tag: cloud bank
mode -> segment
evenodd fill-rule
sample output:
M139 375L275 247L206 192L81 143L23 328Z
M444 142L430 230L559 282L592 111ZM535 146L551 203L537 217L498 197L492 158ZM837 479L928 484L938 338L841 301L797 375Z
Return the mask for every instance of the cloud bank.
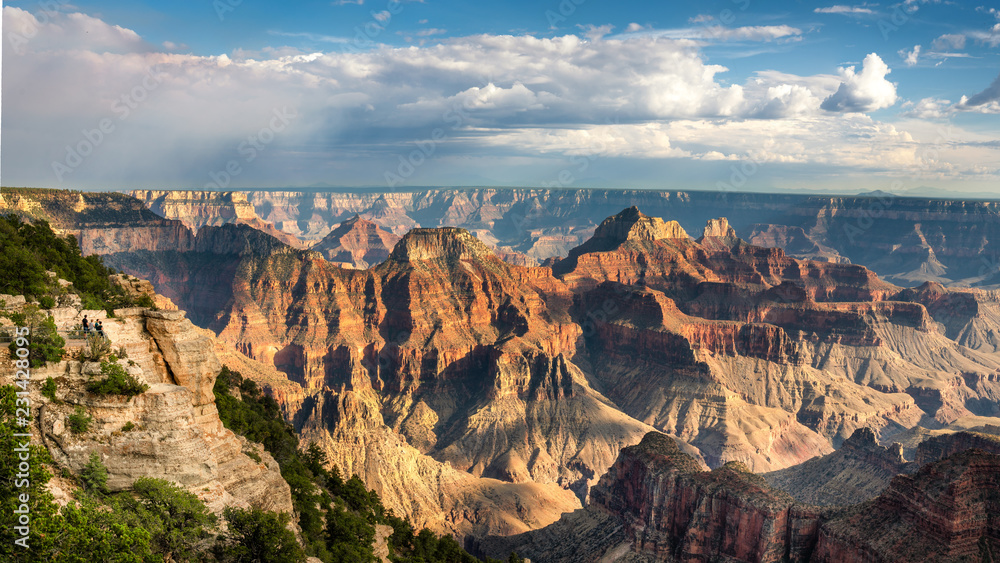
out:
M920 140L864 114L896 104L896 86L886 79L891 69L875 52L860 66L805 77L764 69L738 84L727 79L729 69L705 60L704 36L686 39L632 25L624 36L607 36L611 28L593 27L580 36L481 35L444 39L428 46L345 48L322 52L302 52L284 46L209 56L168 52L147 43L136 33L83 14L58 14L45 24L19 8L3 8L5 32L36 29L17 51L4 49L3 166L5 184L62 187L202 187L235 159L242 171L228 187L301 185L319 182L337 184L379 184L402 156L424 146L427 163L406 181L432 183L471 170L487 171L482 181L531 181L575 155L600 155L609 163L664 160L679 168L736 160L750 154L777 166L817 166L835 174L905 175L924 165L918 152ZM802 34L789 26L714 27L715 41L772 41ZM938 171L959 176L972 170L959 163ZM275 114L297 116L279 130L273 128ZM961 102L971 106L993 94L982 93ZM243 148L258 147L249 161Z

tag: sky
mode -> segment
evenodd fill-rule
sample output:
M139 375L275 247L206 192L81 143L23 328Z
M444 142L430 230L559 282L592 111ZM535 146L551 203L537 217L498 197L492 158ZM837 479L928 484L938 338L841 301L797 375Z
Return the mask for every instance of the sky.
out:
M279 3L249 0L152 1L31 0L5 2L2 9L2 119L0 123L0 184L75 189L234 189L284 187L530 186L857 193L878 190L902 194L1000 195L1000 3L934 0L855 4L751 0L699 2L576 0L477 2L446 0L338 0Z

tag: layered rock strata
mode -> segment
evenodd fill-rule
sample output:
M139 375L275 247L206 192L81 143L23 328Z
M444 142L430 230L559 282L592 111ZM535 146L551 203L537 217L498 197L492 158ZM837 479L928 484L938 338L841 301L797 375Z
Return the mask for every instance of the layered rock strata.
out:
M926 461L918 459L915 464L904 459L902 447L897 443L887 447L879 445L872 430L863 428L858 430L833 453L817 457L795 466L763 475L768 484L775 488L787 492L799 502L823 506L844 506L864 502L881 494L897 474L911 473Z
M365 269L386 260L395 244L399 241L400 237L382 229L373 223L356 215L335 228L311 249L320 253L329 261L359 269Z
M970 449L924 467L912 475L895 476L887 490L873 500L843 509L823 508L796 503L790 496L771 487L736 462L710 472L700 472L668 437L651 432L639 445L626 448L593 492L591 505L544 529L506 538L491 537L471 544L476 551L495 556L513 549L525 556L547 561L713 561L750 562L813 561L836 562L871 561L986 561L1000 545L996 524L1000 503L995 492L1000 476L1000 456Z
M138 477L156 477L176 482L205 500L212 510L218 512L225 506L255 506L284 513L292 510L290 490L273 458L258 444L254 444L222 427L211 391L220 365L214 353L212 335L192 325L181 311L153 311L146 309L119 309L114 319L104 319L105 327L115 346L126 351L128 357L117 360L130 374L149 385L148 391L133 397L95 395L84 390L88 381L102 376L100 363L71 360L48 366L37 377L54 377L59 402L46 404L37 418L43 442L57 461L77 474L96 452L108 470L108 486L113 490L128 489ZM66 419L80 405L92 420L87 431L77 435L68 430Z

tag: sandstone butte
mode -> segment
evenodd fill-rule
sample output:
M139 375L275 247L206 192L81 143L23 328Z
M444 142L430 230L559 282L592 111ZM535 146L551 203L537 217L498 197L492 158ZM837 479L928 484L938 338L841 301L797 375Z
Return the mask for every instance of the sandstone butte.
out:
M391 507L420 524L459 535L510 534L543 527L592 497L594 486L622 451L653 428L680 438L685 450L716 468L735 461L756 472L779 470L831 451L860 428L871 428L882 442L925 425L950 428L995 423L998 362L990 343L997 328L996 305L988 291L947 289L933 283L907 290L887 283L861 265L793 259L780 249L755 247L737 238L727 221L716 220L694 241L677 225L628 209L598 224L586 242L546 268L507 265L466 230L452 228L412 230L401 239L385 262L367 270L345 270L327 262L319 253L296 251L246 226L203 227L196 234L161 219L148 222L153 238L77 226L83 240L102 243L108 262L174 292L168 295L234 349L267 365L271 390L304 437L325 445L334 463L361 476ZM388 214L396 193L381 199Z
M497 556L514 550L534 560L557 562L637 561L680 562L709 561L750 562L838 562L989 561L1000 545L996 515L1000 509L1000 455L977 449L966 450L928 464L911 475L897 475L885 491L872 500L851 506L826 508L798 503L789 495L772 487L737 461L709 472L701 471L694 459L681 452L675 440L655 432L647 434L638 445L622 449L616 462L594 488L590 505L543 529L511 537L489 537L471 543L477 552Z
M175 482L200 497L217 514L226 506L256 507L279 512L292 512L291 492L276 463L260 444L252 443L223 427L216 409L212 389L221 366L214 350L214 335L193 325L180 310L118 309L114 318L106 318L104 311L79 311L74 308L55 308L50 311L62 331L78 325L83 314L103 321L105 331L117 347L124 348L128 357L117 360L126 370L150 388L136 397L101 396L86 392L86 383L102 369L97 362L65 360L34 370L34 379L54 378L58 403L43 399L37 386L32 387L32 403L44 405L36 411L34 438L44 445L59 464L78 474L95 452L108 469L108 485L111 490L125 490L139 477L155 477ZM80 405L92 419L87 433L77 435L70 432L64 421ZM68 486L57 477L50 483L57 501L68 502ZM80 343L70 340L70 352ZM135 426L129 430L123 428L128 422Z
M335 228L311 249L319 252L330 262L355 268L364 269L385 261L400 237L382 229L370 221L362 219L358 214Z

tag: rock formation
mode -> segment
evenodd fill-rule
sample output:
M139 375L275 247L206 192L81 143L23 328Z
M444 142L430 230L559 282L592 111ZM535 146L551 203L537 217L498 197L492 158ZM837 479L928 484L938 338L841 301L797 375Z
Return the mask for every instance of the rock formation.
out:
M98 453L108 470L108 486L113 490L128 489L137 477L157 477L175 482L201 497L216 513L226 506L258 506L271 511L292 512L290 490L273 458L258 444L251 443L221 426L211 390L221 365L213 352L213 338L208 332L193 326L182 311L153 311L146 309L119 309L115 318L104 319L105 329L117 348L125 350L127 357L117 360L129 373L150 386L146 392L133 397L96 395L85 391L86 382L101 375L99 363L73 360L52 364L36 372L36 377L51 377L56 381L58 402L48 403L37 417L42 440L56 460L78 474L92 453ZM65 421L78 405L93 419L85 433L73 434Z
M971 449L977 449L995 454L1000 455L1000 432L989 434L978 432L970 432L964 431L931 437L921 442L917 448L915 459L916 464L921 465L935 462L960 452Z
M334 229L311 249L321 253L328 261L342 264L359 269L364 269L382 262L387 259L394 245L399 241L399 237L380 228L376 224L361 218L357 214Z
M177 220L195 232L206 226L221 226L225 224L245 224L272 236L293 247L302 247L300 241L293 235L277 229L269 222L262 220L248 201L246 193L239 192L169 191L137 190L130 194L144 203L145 206L158 215L167 219Z
M650 427L620 413L607 399L590 387L583 372L572 361L580 331L564 310L573 297L547 270L515 267L500 260L484 244L463 230L446 229L414 229L396 244L388 260L369 270L343 270L311 254L278 254L245 262L228 309L215 326L221 337L247 355L274 366L302 385L307 396L294 419L306 438L328 446L329 457L347 471L357 471L395 509L422 524L457 533L542 526L586 498L589 488L612 462L619 449L637 441ZM458 498L493 498L495 516L485 517L483 511L458 510ZM442 472L443 477L425 484L417 475Z
M261 220L304 240L318 241L336 225L358 213L398 236L415 227L459 226L474 232L487 229L497 237L496 246L507 246L540 261L553 256L562 256L589 238L595 226L605 218L634 204L651 216L677 220L689 233L699 232L708 220L725 216L736 232L757 246L780 247L796 258L864 264L890 281L907 286L929 281L1000 288L1000 208L996 202L948 200L873 194L850 197L684 191L559 189L481 189L469 190L431 190L397 193L381 193L338 191L249 191L245 197ZM218 204L197 209L203 214L213 209L232 214L229 195L202 191L200 198L217 198ZM155 207L158 199L149 197L147 191L134 193Z
M593 491L591 505L542 530L504 538L492 537L472 543L478 552L495 556L514 550L527 557L548 561L724 561L741 562L819 561L828 562L879 561L984 561L1000 547L996 520L1000 506L995 490L1000 481L1000 456L971 449L924 467L914 474L895 476L887 490L872 501L842 509L826 509L797 503L788 495L769 487L763 479L736 462L710 472L699 472L693 460L682 454L671 438L651 432L638 445L623 449L617 461Z
M973 449L958 453L941 461L923 466L916 474L896 476L886 491L874 500L851 508L821 526L813 558L818 561L882 561L891 562L930 561L991 561L1000 547L1000 528L997 517L1000 513L1000 498L996 492L1000 482L1000 456Z
M866 428L860 428L834 452L814 458L795 466L763 475L768 484L777 489L787 492L798 501L821 506L843 506L864 502L880 494L897 474L914 472L925 461L907 462L903 457L902 447L897 443L887 447L878 444L874 432Z

